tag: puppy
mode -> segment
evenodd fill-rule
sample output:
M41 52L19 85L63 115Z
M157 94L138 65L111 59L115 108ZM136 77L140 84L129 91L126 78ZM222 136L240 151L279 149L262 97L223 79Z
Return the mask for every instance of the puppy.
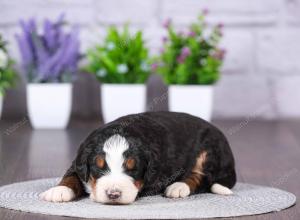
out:
M67 202L79 198L87 193L93 201L108 204L130 204L139 196L148 196L164 193L167 198L182 198L197 193L210 192L223 195L232 194L231 188L236 184L236 177L234 159L229 144L225 137L216 127L201 119L184 113L164 112L149 112L125 116L103 126L91 133L81 145L78 151L77 156L58 185L41 194L42 199L53 202Z

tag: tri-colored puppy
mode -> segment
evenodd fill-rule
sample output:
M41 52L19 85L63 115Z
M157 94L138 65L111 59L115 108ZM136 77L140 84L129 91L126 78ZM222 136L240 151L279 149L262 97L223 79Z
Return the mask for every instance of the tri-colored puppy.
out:
M150 112L122 117L97 129L81 144L76 158L58 185L41 194L41 198L47 201L58 202L68 202L89 193L91 199L97 202L113 204L128 204L134 202L137 197L164 193L166 197L173 198L185 197L195 193L210 192L225 195L233 193L230 189L236 184L236 175L233 155L225 136L215 127L202 119L183 113L160 112Z

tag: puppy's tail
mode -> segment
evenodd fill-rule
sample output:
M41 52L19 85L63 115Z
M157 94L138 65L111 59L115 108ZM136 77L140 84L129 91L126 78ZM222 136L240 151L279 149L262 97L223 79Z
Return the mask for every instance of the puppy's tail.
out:
M222 195L230 195L234 193L228 188L224 186L217 183L214 183L211 187L210 189L212 193Z

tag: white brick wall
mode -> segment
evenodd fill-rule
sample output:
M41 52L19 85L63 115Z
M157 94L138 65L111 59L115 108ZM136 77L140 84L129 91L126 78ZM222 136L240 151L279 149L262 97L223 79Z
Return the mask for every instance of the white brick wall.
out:
M285 0L286 6L286 19L287 23L291 24L295 24L299 25L300 23L300 12L299 14L300 8L300 1L298 0Z
M157 20L156 13L158 0L128 0L124 1L118 0L98 0L94 2L97 9L97 20L102 23L107 24L122 24L126 22L130 21L131 24L140 24L145 25Z
M275 21L280 8L280 4L281 0L223 0L222 2L219 0L201 0L203 1L195 0L163 0L162 9L162 18L172 17L176 23L181 24L187 24L194 20L196 14L204 8L208 8L211 12L211 17L210 15L209 21L220 22L220 21L228 25L238 25L261 24L267 24Z
M265 31L263 30L258 34L257 55L257 60L260 71L271 74L275 74L277 73L282 74L295 75L299 75L300 71L300 29L296 28L288 28L284 27Z
M142 29L152 53L156 54L161 46L161 38L166 34L161 25L165 18L172 18L175 24L179 29L187 27L188 24L196 19L198 12L205 8L209 8L208 24L225 23L222 45L227 51L227 55L223 68L223 77L216 87L214 116L219 118L232 117L240 117L273 118L300 117L300 111L298 107L300 100L300 0L173 0L31 0L27 0L25 5L24 0L0 0L0 33L11 43L9 47L11 53L14 57L18 57L14 35L18 30L18 18L28 18L34 16L40 19L47 17L54 18L64 11L67 18L71 24L79 24L81 28L82 51L84 51L105 36L105 28L112 23L119 26L130 20L132 30Z
M214 114L216 118L224 117L225 114L227 118L228 117L239 117L264 118L270 118L274 117L274 113L273 104L275 101L273 97L270 89L268 86L269 83L267 77L258 77L254 75L247 74L243 75L244 74L237 75L233 74L224 76L216 86L216 91L215 89L216 96L214 102L215 109Z
M292 117L299 117L299 113L300 93L300 78L299 73L298 75L292 76L279 76L274 79L274 86L276 101L276 108L278 112L279 117L283 118L287 116Z
M224 37L221 43L221 47L226 48L226 53L225 62L223 66L223 73L228 74L226 73L234 74L232 73L241 74L245 74L249 73L253 70L254 56L255 52L254 41L254 33L246 29L245 30L241 29L235 29L229 28L231 29L225 29Z
M73 24L82 24L86 25L95 21L95 9L91 6L94 2L91 0L83 0L85 1L75 0L77 1L65 0L61 1L57 0L52 1L48 0L47 1L41 0L27 0L26 2L21 0L12 0L8 1L2 0L0 2L0 14L1 18L0 21L0 25L16 25L20 18L25 18L35 17L40 20L47 18L51 18L55 19L57 17L64 11L67 16L69 22ZM80 3L84 1L86 3Z

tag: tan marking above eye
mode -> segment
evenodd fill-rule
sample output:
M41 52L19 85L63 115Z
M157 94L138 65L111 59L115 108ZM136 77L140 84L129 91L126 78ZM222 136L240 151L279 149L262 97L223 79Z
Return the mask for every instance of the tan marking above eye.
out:
M97 156L96 159L96 164L99 168L103 168L105 164L105 160L103 156Z
M136 163L135 159L131 158L128 158L125 162L125 167L129 170L131 170L135 167Z

